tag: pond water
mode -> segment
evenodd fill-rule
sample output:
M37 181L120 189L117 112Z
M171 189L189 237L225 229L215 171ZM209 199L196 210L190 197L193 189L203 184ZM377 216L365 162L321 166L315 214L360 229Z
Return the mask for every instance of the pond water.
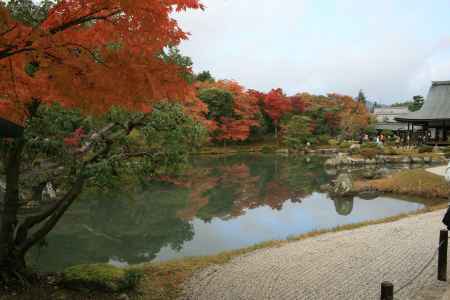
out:
M158 261L190 256L207 255L238 248L273 239L281 239L315 230L386 217L423 208L424 204L414 199L398 199L385 196L367 200L356 197L352 199L333 199L325 193L319 192L320 185L328 183L337 174L327 173L323 166L323 159L318 157L286 157L274 155L243 155L217 158L194 158L192 172L177 184L149 183L144 186L133 187L132 191L92 195L88 193L70 209L47 239L44 245L34 248L30 256L33 266L43 271L58 271L68 266L86 263L112 263L118 265L133 264L152 260Z

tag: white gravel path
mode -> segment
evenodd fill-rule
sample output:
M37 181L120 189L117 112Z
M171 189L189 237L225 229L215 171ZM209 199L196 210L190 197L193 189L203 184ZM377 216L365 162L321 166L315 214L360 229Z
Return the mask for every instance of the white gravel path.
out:
M203 299L207 300L226 299L234 300L243 299L328 299L333 300L346 299L379 299L380 283L385 280L393 282L396 290L420 272L433 255L438 244L439 230L443 228L441 221L444 210L429 213L403 219L396 222L369 226L355 230L324 234L320 236L286 244L277 248L262 249L237 258L222 266L212 266L198 273L186 285L184 299ZM448 284L436 281L437 263L436 257L418 279L395 295L395 299L441 299Z

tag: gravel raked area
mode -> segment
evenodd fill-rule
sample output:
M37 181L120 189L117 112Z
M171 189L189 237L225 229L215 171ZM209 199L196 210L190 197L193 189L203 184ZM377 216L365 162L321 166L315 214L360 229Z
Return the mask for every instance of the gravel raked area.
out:
M441 220L445 210L441 210L402 219L396 222L373 225L353 230L324 234L316 237L289 243L277 248L262 249L234 259L225 265L209 267L196 274L185 286L185 295L182 299L203 299L207 300L226 299L234 300L243 299L324 299L336 300L343 299L379 299L380 287L381 282L386 280L394 283L394 288L398 289L418 274L432 257L438 245L439 232L443 227ZM438 282L436 278L437 270L437 256L422 274L408 286L395 295L395 299L441 299L447 287L446 283Z

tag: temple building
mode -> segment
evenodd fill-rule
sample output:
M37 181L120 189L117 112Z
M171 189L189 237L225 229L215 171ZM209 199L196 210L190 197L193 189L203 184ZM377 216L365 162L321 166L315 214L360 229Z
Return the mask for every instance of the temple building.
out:
M407 134L406 138L410 144L420 144L424 143L432 145L448 145L448 130L450 127L450 81L433 81L427 97L422 108L418 111L409 113L403 116L396 117L395 121L406 123L408 128Z

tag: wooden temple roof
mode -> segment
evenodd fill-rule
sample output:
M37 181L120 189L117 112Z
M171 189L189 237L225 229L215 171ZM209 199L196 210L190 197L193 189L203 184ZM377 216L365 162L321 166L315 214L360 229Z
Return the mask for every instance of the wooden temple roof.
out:
M418 111L409 113L405 115L401 116L395 118L396 121L401 122L410 122L408 123L420 122L441 121L450 120L450 81L433 81L427 97L422 108Z

